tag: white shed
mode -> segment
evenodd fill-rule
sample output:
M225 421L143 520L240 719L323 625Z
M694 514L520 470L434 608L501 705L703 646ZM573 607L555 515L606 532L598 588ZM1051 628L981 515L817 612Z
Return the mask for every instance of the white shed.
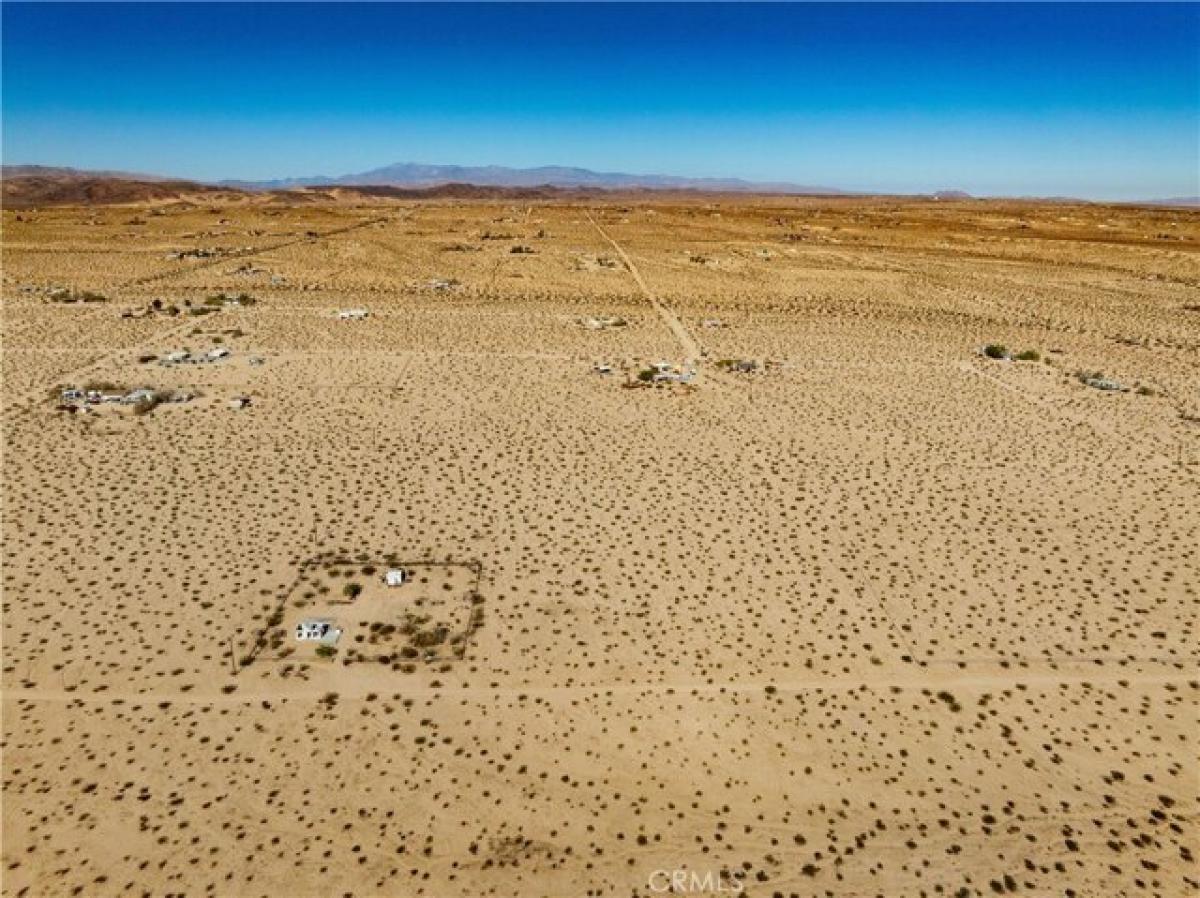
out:
M392 587L402 586L406 582L407 576L405 570L398 568L394 568L386 571L384 580L387 586Z

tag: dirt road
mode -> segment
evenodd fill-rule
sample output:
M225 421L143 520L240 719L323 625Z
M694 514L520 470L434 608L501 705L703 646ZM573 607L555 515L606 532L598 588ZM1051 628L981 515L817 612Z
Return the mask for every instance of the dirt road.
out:
M620 256L624 264L646 297L672 332L683 349L686 365L694 365L698 363L702 353L701 347L671 308L662 302L647 285L640 272L628 254L588 211L587 218L600 234Z

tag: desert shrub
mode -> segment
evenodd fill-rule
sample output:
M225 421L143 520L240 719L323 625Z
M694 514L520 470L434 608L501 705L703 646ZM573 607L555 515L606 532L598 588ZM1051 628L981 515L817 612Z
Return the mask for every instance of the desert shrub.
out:
M1019 361L1031 361L1035 362L1040 361L1041 357L1039 352L1035 349L1027 349L1022 351L1015 356L1015 359Z
M357 583L347 583L342 590L342 594L349 599L354 599L362 593L362 586Z
M651 381L657 372L651 368L647 368L638 372L637 379L642 382L647 383Z
M440 624L429 630L421 630L414 633L410 636L411 644L420 648L430 648L444 643L449 634L449 629L444 625Z
M988 358L997 359L1002 359L1007 357L1007 348L1002 344L993 343L985 346L984 353Z
M159 394L155 394L149 398L138 402L132 405L132 412L135 416L139 416L147 414L155 409L162 401L162 399Z
M323 658L331 658L335 656L337 651L335 647L327 645L321 645L317 647L316 652L317 656Z

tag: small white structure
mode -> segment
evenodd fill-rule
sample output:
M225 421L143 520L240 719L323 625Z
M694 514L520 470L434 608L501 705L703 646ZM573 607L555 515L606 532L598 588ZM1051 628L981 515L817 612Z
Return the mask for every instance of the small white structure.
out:
M407 574L403 569L397 568L387 569L384 578L386 585L390 587L396 587L404 585L407 579Z
M189 353L184 350L177 350L164 355L160 361L164 364L179 364L185 362L189 359Z
M250 397L244 396L233 398L228 404L229 408L236 410L243 409L251 405L251 401Z
M1126 392L1129 390L1122 384L1115 380L1098 375L1080 377L1081 382L1088 386L1101 391Z
M314 641L319 642L323 645L335 645L342 631L334 625L332 621L325 619L304 619L297 624L295 635L296 641Z
M64 402L74 402L83 400L85 396L84 392L82 390L75 388L69 388L61 391L61 400Z
M211 361L215 361L230 355L230 350L226 347L221 346L213 348L207 353L206 358Z
M608 364L597 364L593 369L594 373L602 375L608 375L613 373L613 367Z
M367 309L348 309L346 310L340 310L337 317L342 320L363 320L370 316Z

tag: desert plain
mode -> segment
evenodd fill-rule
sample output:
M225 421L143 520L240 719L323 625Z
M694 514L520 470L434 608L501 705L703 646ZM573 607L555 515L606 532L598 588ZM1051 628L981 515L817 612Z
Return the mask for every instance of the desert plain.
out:
M402 200L343 195L252 197L219 194L122 205L8 209L3 214L3 894L7 896L643 896L688 892L780 896L1186 896L1200 891L1197 849L1200 515L1200 214L1195 210L1077 203L659 195ZM295 626L315 617L341 630L334 646L296 640ZM146 388L156 400L133 404L63 399L70 389L117 395Z

